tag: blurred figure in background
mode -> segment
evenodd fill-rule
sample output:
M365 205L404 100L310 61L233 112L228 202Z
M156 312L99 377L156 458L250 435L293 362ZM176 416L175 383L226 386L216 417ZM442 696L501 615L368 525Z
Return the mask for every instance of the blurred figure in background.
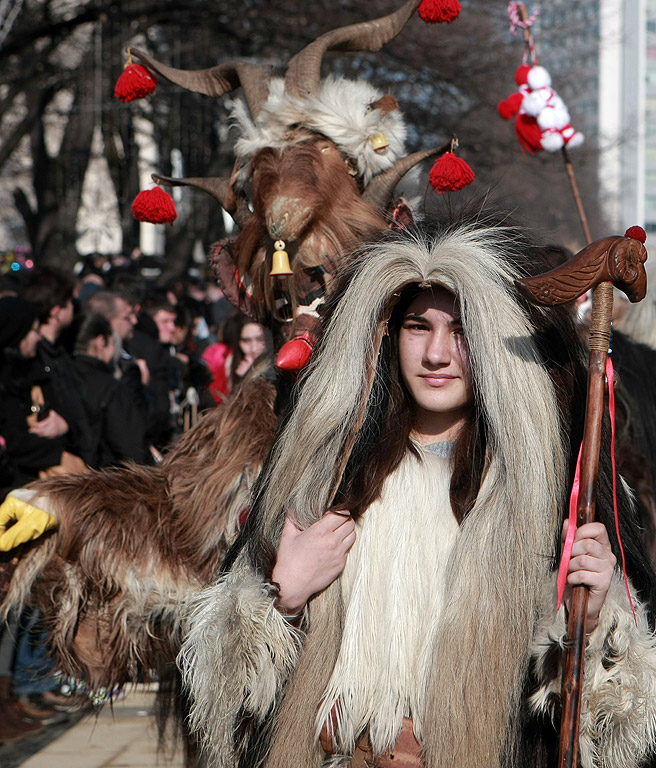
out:
M83 383L83 393L89 405L90 427L95 447L95 467L105 467L115 465L124 460L131 459L140 463L145 462L148 454L145 439L145 419L127 382L114 377L115 338L110 321L98 313L86 317L81 325L76 342L74 365Z

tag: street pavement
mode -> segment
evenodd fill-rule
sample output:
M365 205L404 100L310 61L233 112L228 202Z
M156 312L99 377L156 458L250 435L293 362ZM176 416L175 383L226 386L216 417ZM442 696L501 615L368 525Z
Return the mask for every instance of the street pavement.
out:
M155 686L140 686L128 691L126 697L110 706L103 707L98 715L74 715L67 725L53 726L47 728L45 733L30 740L0 747L0 768L98 768L184 768L183 750L171 747L163 753L157 751L157 736L154 715Z

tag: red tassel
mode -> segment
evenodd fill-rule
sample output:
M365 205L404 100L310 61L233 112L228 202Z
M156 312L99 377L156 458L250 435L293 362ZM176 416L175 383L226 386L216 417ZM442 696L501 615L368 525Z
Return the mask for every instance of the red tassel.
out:
M646 231L640 226L636 225L627 229L625 233L625 237L633 238L639 241L644 244L646 240Z
M543 149L541 142L542 136L542 132L535 117L524 114L520 114L516 117L515 124L515 129L518 140L524 149L532 154Z
M283 370L290 371L300 371L309 362L313 349L313 344L309 333L306 332L300 336L292 339L284 344L279 351L276 360L277 367Z
M461 8L460 0L422 0L418 9L419 15L424 22L428 23L449 23L459 16Z
M146 97L155 91L157 84L157 80L143 65L128 63L118 80L115 86L114 96L125 103Z
M452 152L447 152L437 159L429 175L429 180L431 185L436 192L441 193L460 190L472 182L475 178L475 174L471 168L462 158L458 157Z
M177 213L173 199L158 186L150 190L144 190L139 193L133 202L132 207L132 211L135 218L140 221L151 223L172 223L177 217Z
M500 115L504 120L509 120L518 113L524 98L522 94L518 92L515 92L506 99L499 102L497 108Z

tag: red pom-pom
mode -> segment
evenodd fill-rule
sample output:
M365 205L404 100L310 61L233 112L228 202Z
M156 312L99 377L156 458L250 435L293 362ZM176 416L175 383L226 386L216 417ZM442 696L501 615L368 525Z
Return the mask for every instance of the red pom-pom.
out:
M469 165L461 158L457 156L452 152L447 152L437 159L429 175L429 180L431 185L436 192L441 193L460 190L472 182L475 178L475 174Z
M532 67L527 64L521 64L516 70L514 75L515 83L519 86L527 84L528 80L528 74Z
M128 64L119 78L115 86L114 96L123 102L126 103L143 98L149 95L155 91L157 84L157 80L143 65Z
M506 120L509 120L518 113L524 98L520 92L515 92L506 99L500 102L497 107L499 113L502 118Z
M460 0L422 0L418 9L419 15L424 22L429 23L449 23L455 19L459 15L461 8Z
M283 370L290 371L300 371L309 362L313 349L313 344L309 333L305 333L300 336L292 339L284 344L279 351L276 360L277 367Z
M639 241L644 244L646 240L646 231L640 226L636 225L627 229L625 233L625 237L633 238Z
M132 207L133 216L140 221L152 223L172 223L177 217L177 212L172 198L159 187L157 186L150 190L144 190L139 193L133 202Z
M517 137L522 147L532 154L542 149L542 132L535 117L529 115L521 114L515 118L515 129Z

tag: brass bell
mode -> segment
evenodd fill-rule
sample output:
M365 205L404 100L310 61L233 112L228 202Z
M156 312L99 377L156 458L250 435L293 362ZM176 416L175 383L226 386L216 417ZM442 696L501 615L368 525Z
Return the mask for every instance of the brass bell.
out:
M277 240L274 244L275 251L274 249L272 260L272 268L270 272L270 276L275 276L292 275L293 273L290 267L289 256L285 249L285 242L281 240Z

